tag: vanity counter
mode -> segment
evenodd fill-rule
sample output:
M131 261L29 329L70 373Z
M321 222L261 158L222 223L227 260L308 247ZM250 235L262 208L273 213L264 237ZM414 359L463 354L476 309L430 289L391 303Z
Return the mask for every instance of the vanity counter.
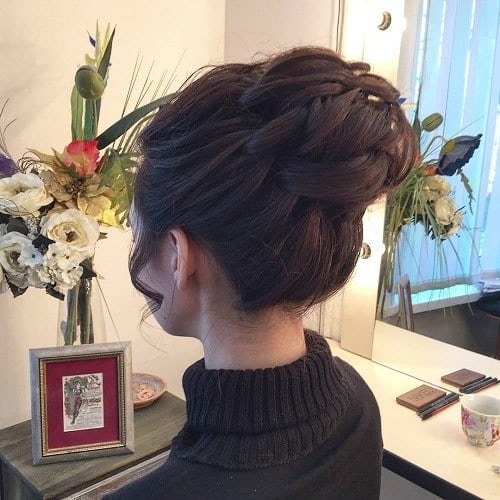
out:
M444 387L448 390L458 390L440 381L442 375L464 367L494 376L499 376L500 361L392 327L385 329L378 324L375 336L374 361L362 357L341 349L337 342L329 340L333 353L348 362L360 373L372 390L380 407L384 445L384 465L391 470L441 497L454 499L467 498L500 499L500 474L496 474L489 469L492 464L500 464L500 441L488 448L478 448L469 444L461 428L461 412L459 401L423 422L414 411L396 403L396 397L424 383ZM500 383L480 393L500 398Z
M441 376L455 371L462 368L466 368L483 373L487 376L500 378L500 360L486 356L433 339L417 333L408 331L380 321L376 321L375 326L372 359L378 363L442 387L448 390L457 390L454 386L447 384L441 380ZM489 389L487 394L500 398L500 383Z

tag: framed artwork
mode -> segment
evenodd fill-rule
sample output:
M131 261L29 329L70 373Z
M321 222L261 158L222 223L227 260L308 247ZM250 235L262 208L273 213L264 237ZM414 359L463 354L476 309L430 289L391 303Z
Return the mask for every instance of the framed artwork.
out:
M52 348L30 349L30 360L33 465L129 453L134 451L133 405L131 347L129 342L93 344Z

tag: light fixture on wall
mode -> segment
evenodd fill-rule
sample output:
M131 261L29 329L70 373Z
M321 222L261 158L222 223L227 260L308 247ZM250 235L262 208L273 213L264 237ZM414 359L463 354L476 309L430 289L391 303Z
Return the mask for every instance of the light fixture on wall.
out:
M402 34L406 27L405 11L404 7L405 3L401 0L343 0L342 5L342 55L349 60L361 60L369 63L373 72L385 77L395 85L397 81L398 65Z
M369 244L365 242L363 242L362 245L360 256L361 259L366 259L370 258L372 252Z
M382 21L377 27L379 30L384 31L388 29L391 25L392 21L392 17L389 11L383 11L382 14Z

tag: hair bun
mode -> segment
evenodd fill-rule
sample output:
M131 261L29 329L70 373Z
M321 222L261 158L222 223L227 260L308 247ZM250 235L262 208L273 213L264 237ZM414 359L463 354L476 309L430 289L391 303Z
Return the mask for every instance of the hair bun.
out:
M257 63L224 65L212 68L187 84L170 103L159 111L141 134L142 163L136 176L134 202L142 224L138 242L131 260L131 271L135 285L159 305L163 296L141 281L141 271L162 244L162 239L170 228L179 227L210 252L234 290L238 309L253 311L278 305L303 308L322 300L343 286L354 268L362 243L362 215L367 205L399 184L411 169L416 150L415 135L396 101L399 94L395 88L381 77L370 74L367 63L347 63L329 49L305 47L290 51Z
M373 168L374 158L370 155L363 155L346 161L328 162L306 162L302 160L289 160L285 167L280 170L280 176L287 191L297 196L330 202L335 206L347 210L353 207L365 208L379 196L384 184L385 177L384 172L387 168L384 159L378 159L380 167L376 172Z
M398 142L412 143L407 122L397 102L399 92L383 78L369 73L369 66L364 63L348 63L329 50L317 48L301 48L285 54L271 61L254 84L245 89L239 99L240 109L259 117L245 144L245 152L259 156L272 156L274 160L273 172L277 171L283 187L293 194L317 200L329 201L338 207L365 207L382 194L394 188L409 171L414 151L397 147Z

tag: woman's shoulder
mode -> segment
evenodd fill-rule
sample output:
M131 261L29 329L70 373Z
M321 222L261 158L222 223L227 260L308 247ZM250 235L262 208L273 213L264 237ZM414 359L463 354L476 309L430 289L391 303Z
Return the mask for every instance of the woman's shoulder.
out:
M343 385L350 394L349 395L352 400L361 402L365 411L369 408L373 408L378 415L378 406L374 395L369 386L366 382L353 366L337 356L332 356L332 363L336 366L336 371L341 374L344 383Z

